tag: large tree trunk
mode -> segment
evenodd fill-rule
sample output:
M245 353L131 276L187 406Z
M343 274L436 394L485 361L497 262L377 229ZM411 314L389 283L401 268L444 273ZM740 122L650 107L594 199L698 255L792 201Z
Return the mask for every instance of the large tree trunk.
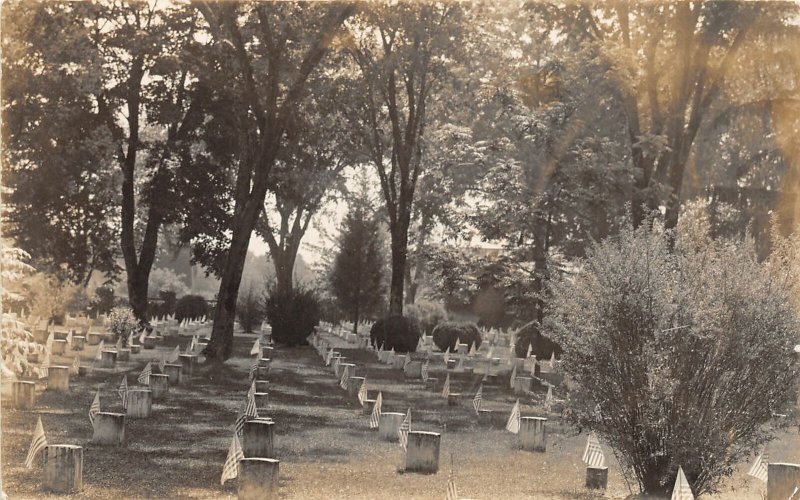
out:
M404 284L408 245L408 223L401 218L394 227L391 232L391 276L389 310L389 316L403 316L403 308Z
M261 207L261 202L252 200L246 205L233 231L233 236L221 278L213 324L211 338L203 353L209 361L223 362L230 357L232 350L234 321L236 316L236 305L251 234L255 226Z
M276 288L278 293L289 296L293 293L293 274L295 258L297 256L290 256L288 252L283 251L272 255L276 274Z
M144 271L137 268L127 273L127 283L129 302L135 316L141 321L146 321L147 317L148 300L149 270Z

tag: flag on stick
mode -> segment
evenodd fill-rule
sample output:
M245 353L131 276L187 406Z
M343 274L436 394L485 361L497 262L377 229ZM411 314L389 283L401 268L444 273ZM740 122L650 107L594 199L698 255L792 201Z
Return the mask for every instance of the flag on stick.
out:
M45 345L47 351L50 352L52 351L52 345L54 341L54 333L50 332L46 340Z
M80 370L80 357L76 355L76 356L73 361L71 368L71 373L74 374L78 374Z
M449 346L448 346L443 356L444 361L446 368L448 365L450 354L450 350Z
M526 357L526 359L531 357L532 351L532 344L529 343L527 350Z
M253 397L256 392L256 385L255 380L252 380L250 387L248 391L247 396L248 398Z
M32 440L25 462L25 467L29 469L33 467L34 460L37 454L47 446L47 442L42 423L41 416L39 416Z
M96 416L101 410L100 403L100 389L98 388L94 399L90 407L89 414L90 421L93 425L95 415Z
M515 362L510 378L510 388L514 390L516 377L517 367L516 363Z
M248 394L244 410L238 417L235 423L235 431L237 435L241 435L243 431L243 426L246 421L253 419L258 418L257 410L255 402L254 395Z
M341 388L347 390L348 386L348 370L344 369L342 369L341 375L340 384L339 384Z
M405 417L400 426L398 430L398 434L401 446L405 450L407 449L408 435L410 431L411 419L410 412L410 408L409 408Z
M548 385L548 390L545 399L544 405L545 409L549 412L551 408L554 401L553 393L552 389L553 387L552 385Z
M374 429L379 427L379 423L380 419L382 402L382 394L380 391L375 402L373 408L370 421L370 428Z
M221 480L221 484L224 485L227 480L238 477L239 467L239 461L244 458L243 452L237 434L234 434L223 469Z
M671 500L694 500L694 497L688 482L682 469L679 465L678 473L671 498Z
M450 380L449 373L448 373L445 380L442 391L442 398L448 399L450 392Z
M124 375L118 389L118 393L122 400L123 408L127 408L128 387L127 376L128 375Z
M589 467L600 468L605 467L605 460L603 452L596 434L593 431L588 437L585 451L582 460Z
M101 340L100 345L99 343L98 347L94 360L97 361L101 361L102 359L102 352L104 348L104 340Z
M481 384L475 396L472 401L473 407L476 413L476 415L478 414L482 404L482 384Z
M520 414L519 401L518 398L512 410L506 425L506 429L510 432L515 434L519 433L520 427Z
M261 348L260 339L257 338L252 347L250 353L250 355L259 355L261 352Z
M70 330L66 338L67 347L70 349L71 349L73 337L73 332L74 331Z
M140 344L144 344L144 339L146 338L147 334L147 330L144 328L143 328L139 337L139 339L138 339Z
M421 370L421 377L423 381L423 382L427 382L429 377L429 360L426 359L425 363L423 363Z
M331 347L328 352L325 361L325 366L330 366L333 357L334 351L335 350Z
M152 371L151 362L148 362L145 367L139 375L137 379L138 383L146 385L149 385L149 381Z
M165 355L162 351L161 356L159 362L159 369L161 374L165 374L165 370L166 360Z
M458 500L458 496L455 481L455 477L453 469L452 470L452 466L449 475L446 496L446 500Z
M366 382L366 377L365 377L362 383L358 393L358 399L360 403L363 407L368 396Z
M756 460L750 469L748 475L752 476L766 483L768 479L768 459L765 452L761 452L756 459Z
M171 355L167 358L168 362L173 363L177 362L179 358L180 352L179 346L176 346Z

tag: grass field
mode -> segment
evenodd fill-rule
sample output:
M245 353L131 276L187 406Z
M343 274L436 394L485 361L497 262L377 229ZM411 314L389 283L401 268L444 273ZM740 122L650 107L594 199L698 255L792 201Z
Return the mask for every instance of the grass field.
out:
M468 398L461 407L448 407L445 401L416 381L405 381L402 371L378 363L374 353L342 348L343 354L358 365L356 376L367 376L370 398L383 391L384 411L412 412L412 429L442 432L440 470L435 475L402 474L402 451L398 444L385 442L369 426L369 417L362 414L358 401L341 390L331 370L311 347L276 348L270 376L270 407L267 413L276 423L275 451L280 463L280 497L295 499L444 499L451 456L454 460L457 487L461 498L522 499L625 498L630 493L608 448L604 446L609 467L609 489L603 494L589 494L583 489L584 469L581 459L586 436L577 434L553 415L548 423L548 452L534 453L516 450L516 437L498 425L493 430L478 426ZM155 403L151 418L126 422L127 445L122 448L92 446L88 412L96 387L101 387L102 411L123 411L116 389L124 373L135 387L137 375L147 361L173 349L178 340L168 339L154 351L143 351L114 370L96 369L84 378L72 377L70 393L40 392L33 412L2 408L2 449L4 489L10 498L43 498L39 465L30 471L22 467L37 415L41 415L49 443L84 445L84 491L75 498L234 498L236 493L236 480L220 486L219 479L232 434L232 427L248 388L249 351L254 337L236 336L233 358L221 368L203 367L187 384L171 388L167 400ZM766 493L764 484L745 475L748 465L742 464L739 471L727 481L719 498L759 499ZM772 460L800 463L800 438L795 427L781 434L767 449ZM508 413L515 399L504 382L484 387L484 407ZM453 377L453 390L471 395L479 382L470 378ZM540 414L542 408L522 406L522 415ZM89 359L96 349L90 346L81 356Z

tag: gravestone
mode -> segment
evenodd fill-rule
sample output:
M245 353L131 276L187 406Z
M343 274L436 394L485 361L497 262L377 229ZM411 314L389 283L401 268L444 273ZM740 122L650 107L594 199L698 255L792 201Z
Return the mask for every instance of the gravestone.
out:
M405 461L405 472L436 473L438 468L440 445L440 433L417 431L410 431L408 434L408 440Z
M46 491L57 493L73 493L82 491L83 453L83 449L80 445L48 445L43 452L43 475L42 488Z

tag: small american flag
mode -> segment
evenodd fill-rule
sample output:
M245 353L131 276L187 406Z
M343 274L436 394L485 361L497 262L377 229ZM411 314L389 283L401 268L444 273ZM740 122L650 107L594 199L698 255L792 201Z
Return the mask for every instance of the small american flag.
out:
M752 476L766 483L768 479L768 460L766 452L761 452L756 459L756 460L750 469L748 475Z
M74 359L71 369L71 373L74 374L78 374L80 370L80 357L76 356Z
M137 379L138 383L146 385L149 385L150 376L152 373L152 369L151 362L148 362L145 367L139 375Z
M144 344L144 339L145 339L147 335L147 331L146 328L143 328L139 336L139 340L138 338L140 344Z
M450 380L449 373L448 373L445 380L442 391L442 398L448 399L450 392Z
M348 388L349 380L348 381L349 375L349 371L346 366L342 369L340 382L339 384L341 388L346 390Z
M127 408L128 388L127 375L124 375L118 389L118 393L122 400L123 408Z
M67 346L69 348L71 348L73 339L73 330L70 330L66 338Z
M482 404L482 384L481 384L472 401L473 407L476 413L477 414L478 414Z
M455 475L453 470L451 469L449 474L448 481L446 496L446 500L458 500L458 496L455 481Z
M443 356L444 362L446 367L448 365L450 354L450 350L449 346L448 346Z
M512 433L517 434L520 429L520 416L519 400L517 400L512 410L506 425L506 430Z
M41 416L39 416L32 440L25 462L25 467L29 469L33 467L33 463L37 454L47 446L47 442L42 423Z
M243 431L243 427L245 422L258 417L255 401L254 395L248 395L244 410L238 417L235 423L235 431L237 435L241 435Z
M238 477L239 467L239 461L245 458L244 457L243 452L237 434L234 434L223 469L221 480L221 484L224 485L227 480Z
M429 360L426 360L423 364L421 370L421 376L423 381L427 383L429 376Z
M327 354L325 361L325 366L330 366L334 353L334 349L332 348L331 347Z
M549 412L551 408L554 401L553 393L552 389L553 387L552 385L548 385L548 390L545 398L544 405L545 409Z
M526 357L526 359L531 357L532 351L532 345L529 343L527 350Z
M360 403L363 407L368 396L367 389L366 378L365 378L362 383L358 393L358 399Z
M514 390L515 384L515 382L517 374L517 367L516 363L515 363L511 373L510 380L510 388Z
M679 466L678 472L672 495L670 500L694 500L694 497L688 482L681 466Z
M164 374L165 373L165 369L166 361L165 355L162 351L161 356L159 362L159 367L160 373Z
M101 410L100 403L100 392L99 387L94 398L89 410L89 415L90 421L93 425L95 415L96 416Z
M255 379L258 371L259 362L257 359L251 364L249 372L249 377L252 381L253 380Z
M588 437L585 451L582 460L589 467L600 468L605 467L605 460L603 452L596 434L593 431Z
M250 352L250 355L260 355L261 351L261 348L260 339L256 339L256 340L253 345Z
M172 353L167 360L171 363L174 363L178 361L180 353L180 349L179 346L176 346Z
M405 451L407 448L408 438L408 434L410 430L411 421L410 408L409 408L405 417L400 426L398 430L398 436L402 447Z
M374 404L370 420L370 428L374 429L379 427L380 417L381 413L382 399L382 394L380 391Z
M95 356L95 361L101 361L102 359L102 352L104 348L104 342L102 339L100 343L98 346L97 352Z
M253 380L248 391L247 396L248 398L253 397L256 392L256 385L255 380Z

